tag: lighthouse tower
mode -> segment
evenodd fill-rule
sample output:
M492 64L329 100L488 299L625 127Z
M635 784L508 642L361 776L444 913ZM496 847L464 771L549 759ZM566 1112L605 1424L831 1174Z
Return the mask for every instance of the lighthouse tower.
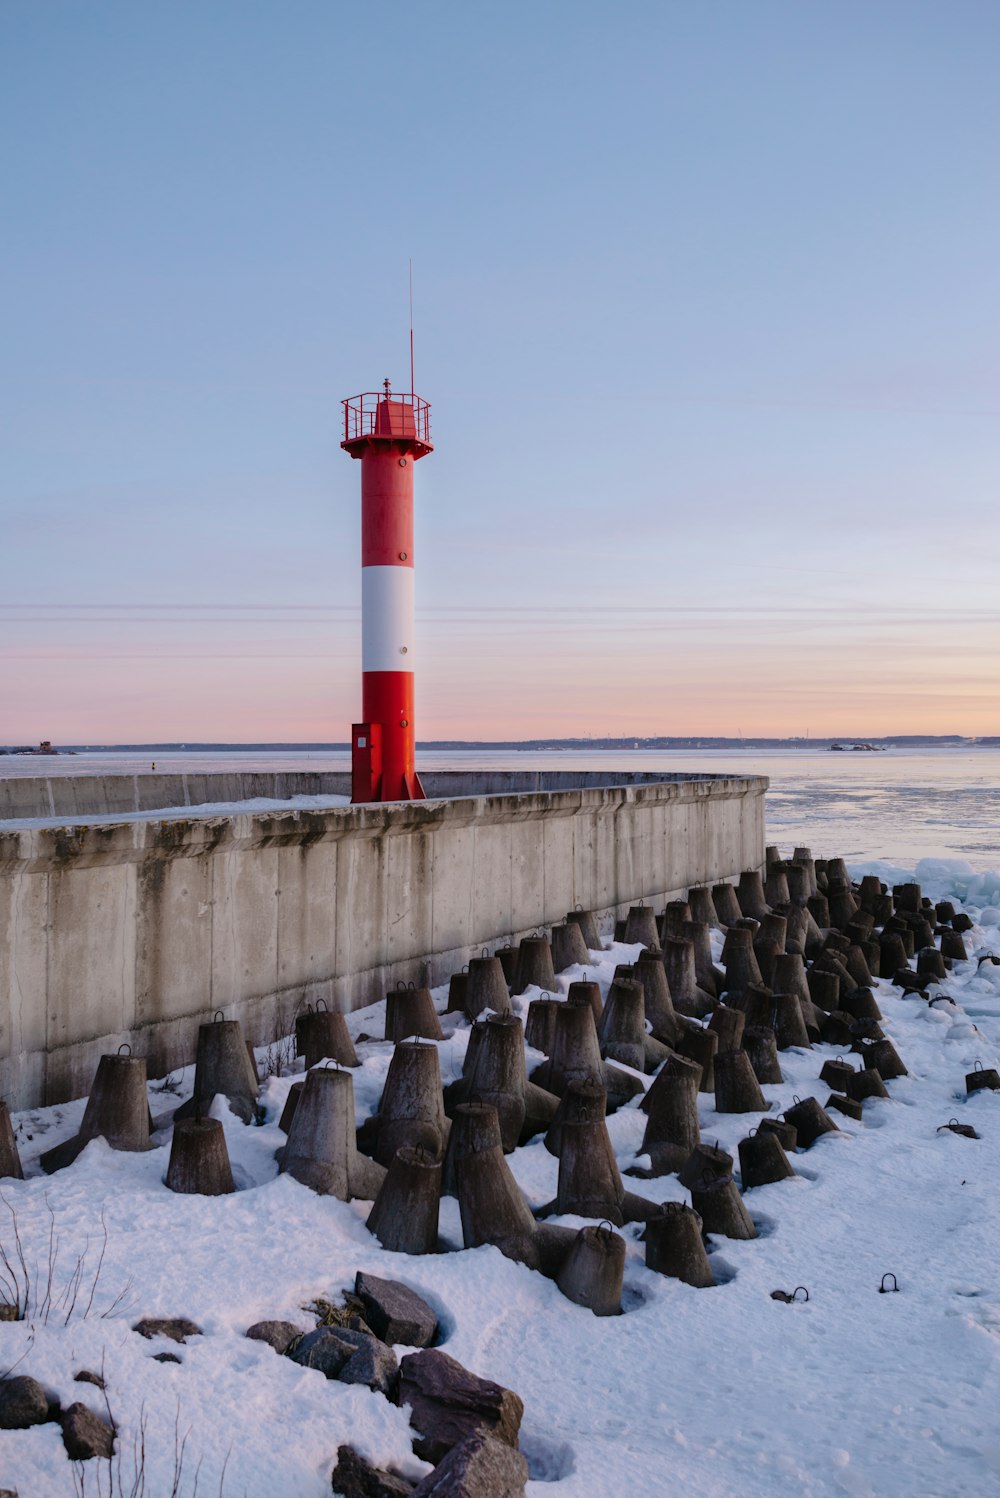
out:
M352 799L355 803L423 799L425 795L415 768L414 690L414 644L413 464L430 451L430 404L414 394L394 394L386 378L382 392L370 392L344 400L344 451L361 462L362 544L362 721L352 727Z

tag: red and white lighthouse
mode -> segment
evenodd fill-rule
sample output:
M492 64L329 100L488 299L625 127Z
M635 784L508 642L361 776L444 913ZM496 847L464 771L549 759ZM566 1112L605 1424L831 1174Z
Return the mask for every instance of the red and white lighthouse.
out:
M382 392L370 392L344 400L344 451L361 462L362 538L362 619L363 721L352 728L352 801L365 802L424 799L424 793L415 766L414 689L415 660L414 617L413 464L430 451L430 404L414 394L393 394L387 379Z

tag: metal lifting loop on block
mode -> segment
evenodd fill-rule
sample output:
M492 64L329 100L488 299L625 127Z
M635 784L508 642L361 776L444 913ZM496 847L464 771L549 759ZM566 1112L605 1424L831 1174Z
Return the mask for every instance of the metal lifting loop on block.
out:
M607 1219L603 1219L598 1225L598 1231L606 1236L613 1236L613 1224Z
M879 1293L899 1293L899 1289L896 1277L893 1273L887 1272L882 1278L879 1288ZM892 1284L887 1287L886 1280L891 1280Z
M213 1023L217 1023L224 1022L224 1009L219 1009L215 1011L213 1018Z
M805 1298L805 1302L809 1302L809 1292L807 1288L803 1286L797 1286L792 1293L792 1297L793 1303L797 1298L800 1291L801 1291Z
M325 1000L319 998L316 1003L316 1012L328 1012L328 1007Z
M130 1043L125 1042L119 1046L117 1054L120 1056L125 1055L131 1058L132 1052L132 1047Z
M974 1064L973 1071L983 1071L983 1064L981 1060L977 1059Z
M396 983L396 991L406 992L406 985L405 980L399 979Z

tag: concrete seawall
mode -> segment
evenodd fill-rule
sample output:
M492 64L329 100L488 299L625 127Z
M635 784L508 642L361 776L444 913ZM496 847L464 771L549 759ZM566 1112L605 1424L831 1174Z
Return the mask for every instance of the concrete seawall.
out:
M577 904L610 918L637 900L660 901L693 883L728 878L764 860L764 777L619 777L555 772L506 775L449 773L427 777L438 799L417 803L273 811L62 828L58 817L126 812L120 800L156 796L160 805L180 805L173 776L74 777L0 782L4 789L33 785L35 798L8 805L4 818L44 815L38 787L58 788L61 803L49 826L0 830L0 1092L14 1109L59 1101L87 1092L99 1054L129 1040L157 1076L193 1060L197 1026L216 1010L241 1020L257 1045L290 1031L297 1007L321 998L345 1010L371 1003L398 979L440 983L478 951L558 920ZM274 776L209 776L190 791L204 802L276 795ZM340 794L343 776L283 775L285 794ZM511 795L514 781L529 779L540 788ZM508 794L479 794L484 782Z

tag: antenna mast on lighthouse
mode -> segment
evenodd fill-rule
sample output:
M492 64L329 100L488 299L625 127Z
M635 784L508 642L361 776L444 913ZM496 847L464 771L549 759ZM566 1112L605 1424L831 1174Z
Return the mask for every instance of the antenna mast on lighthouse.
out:
M393 393L387 378L381 392L368 392L344 400L344 437L340 446L361 464L362 546L362 722L352 726L352 799L355 803L425 799L415 764L414 689L415 663L414 636L413 464L434 449L430 439L430 405L412 391L408 394ZM413 379L413 343L411 311L411 387Z

